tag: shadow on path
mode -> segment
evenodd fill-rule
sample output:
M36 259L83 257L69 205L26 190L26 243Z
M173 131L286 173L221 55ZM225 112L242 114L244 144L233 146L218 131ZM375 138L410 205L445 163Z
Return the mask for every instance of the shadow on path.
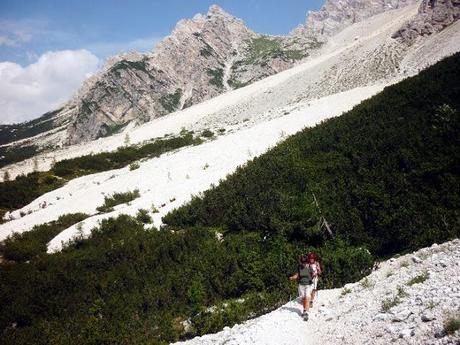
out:
M291 307L284 307L281 309L286 310L287 310L295 313L299 315L300 316L302 315L301 310L299 308Z

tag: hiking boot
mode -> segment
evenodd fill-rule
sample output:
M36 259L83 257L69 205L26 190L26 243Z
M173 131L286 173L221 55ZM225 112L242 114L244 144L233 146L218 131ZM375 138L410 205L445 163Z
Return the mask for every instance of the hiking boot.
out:
M306 321L308 320L309 316L308 312L307 311L303 311L302 316L302 318Z

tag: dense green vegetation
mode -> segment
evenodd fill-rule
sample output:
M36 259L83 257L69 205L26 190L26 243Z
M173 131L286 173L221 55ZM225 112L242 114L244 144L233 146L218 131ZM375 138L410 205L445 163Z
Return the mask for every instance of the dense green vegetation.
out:
M38 153L38 147L34 145L30 145L28 146L12 147L4 146L0 147L0 168L32 157Z
M311 250L317 253L325 269L321 287L331 287L358 280L371 271L373 260L371 254L384 256L440 241L459 235L459 165L460 53L413 77L391 87L342 116L296 134L267 153L249 163L212 189L164 218L168 225L159 231L145 228L145 211L134 217L122 216L104 221L88 240L81 238L61 253L34 256L29 263L1 264L0 269L0 329L4 344L110 344L156 344L213 331L267 311L286 301L295 287L289 285L287 278L295 269L299 254ZM398 303L399 295L382 303L382 308L389 308ZM181 323L190 319L191 327L186 333Z
M45 224L35 226L32 230L21 233L15 233L0 244L0 255L7 260L19 262L25 262L34 258L42 254L46 253L46 246L49 241L61 232L67 228L87 218L88 215L80 213L75 214L70 214L59 217L58 220Z
M195 197L191 203L166 216L163 221L174 227L205 226L222 227L236 233L243 230L257 231L269 236L283 236L291 240L299 240L318 245L324 241L324 218L330 224L333 232L355 244L368 246L372 253L383 256L428 245L436 241L441 241L460 235L460 177L459 173L460 151L460 90L459 77L460 55L457 54L414 77L386 89L339 118L332 119L314 128L305 130L289 138L266 154L254 160L200 197Z
M90 174L124 167L141 159L157 157L166 152L186 146L200 144L203 140L198 137L193 137L193 133L184 131L177 137L158 139L152 142L142 145L124 146L113 152L106 152L78 157L57 162L50 171L42 172L35 172L25 175L20 175L14 180L0 183L0 216L7 211L23 207L41 195L60 187L69 180L78 177Z
M15 209L21 208L23 207L38 197L50 191L60 187L65 183L62 179L56 176L51 172L33 172L25 176L23 175L18 176L15 180L0 183L0 213Z
M138 188L133 191L121 193L114 193L113 195L107 196L104 197L104 204L98 207L97 208L98 211L104 213L113 211L113 207L122 204L127 203L141 196L140 195Z
M67 343L90 344L155 344L216 330L269 310L288 299L291 287L286 277L295 270L298 254L303 250L302 243L288 243L282 237L265 240L259 233L247 232L225 235L223 241L218 239L214 229L193 229L174 232L169 231L145 230L143 223L126 215L115 219L105 220L99 229L94 230L91 239L78 239L74 245L60 253L35 257L29 263L3 264L0 268L0 326L3 344L62 344ZM321 248L321 255L328 268L325 274L326 286L337 286L360 276L360 271L366 272L373 260L364 250L350 247L340 240ZM191 318L192 327L186 335L180 322ZM212 312L206 307L214 305Z

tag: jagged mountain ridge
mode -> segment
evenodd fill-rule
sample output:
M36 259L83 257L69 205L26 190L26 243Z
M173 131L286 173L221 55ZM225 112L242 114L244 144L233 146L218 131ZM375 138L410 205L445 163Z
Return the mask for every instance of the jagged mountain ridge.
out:
M198 14L192 19L186 19L178 22L173 32L155 47L154 51L144 54L133 52L111 58L101 72L87 81L84 85L56 116L53 128L62 127L62 132L60 136L42 140L41 146L54 145L69 145L91 140L117 132L132 120L141 123L216 96L227 90L240 87L290 67L297 61L308 55L308 50L320 46L313 38L288 36L284 37L267 36L256 33L246 27L242 20L232 16L214 4L205 15ZM8 127L2 126L4 132Z
M133 120L140 123L213 97L229 89L239 87L273 74L290 67L298 60L308 55L309 50L319 47L325 40L312 30L296 30L286 37L270 37L257 34L247 28L241 20L228 14L216 5L210 7L207 15L197 15L192 19L179 21L171 35L167 37L149 54L131 53L117 56L109 60L103 70L88 81L62 109L54 114L52 122L54 126L46 126L42 132L32 121L26 128L31 128L29 137L45 132L40 139L28 140L19 143L20 146L37 145L41 147L49 147L73 144L109 135L122 129L124 125ZM321 13L333 11L335 0L328 0ZM28 136L10 136L2 145ZM306 28L315 26L316 21L307 21ZM2 133L8 133L12 127L2 126ZM337 10L344 11L347 6L343 6Z
M318 11L309 11L307 14L306 23L295 29L293 33L308 35L316 35L321 37L330 36L350 25L363 20L377 14L390 10L404 7L417 2L417 0L327 0L322 8Z

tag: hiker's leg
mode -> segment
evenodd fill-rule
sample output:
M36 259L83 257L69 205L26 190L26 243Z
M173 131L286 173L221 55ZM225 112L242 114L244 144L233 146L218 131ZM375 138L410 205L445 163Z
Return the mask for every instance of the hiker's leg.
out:
M302 290L302 287L299 283L298 288L298 297L299 297L298 299L299 303L303 304L304 294Z
M308 312L309 311L309 307L310 299L309 300L308 296L305 296L303 299L303 310Z

